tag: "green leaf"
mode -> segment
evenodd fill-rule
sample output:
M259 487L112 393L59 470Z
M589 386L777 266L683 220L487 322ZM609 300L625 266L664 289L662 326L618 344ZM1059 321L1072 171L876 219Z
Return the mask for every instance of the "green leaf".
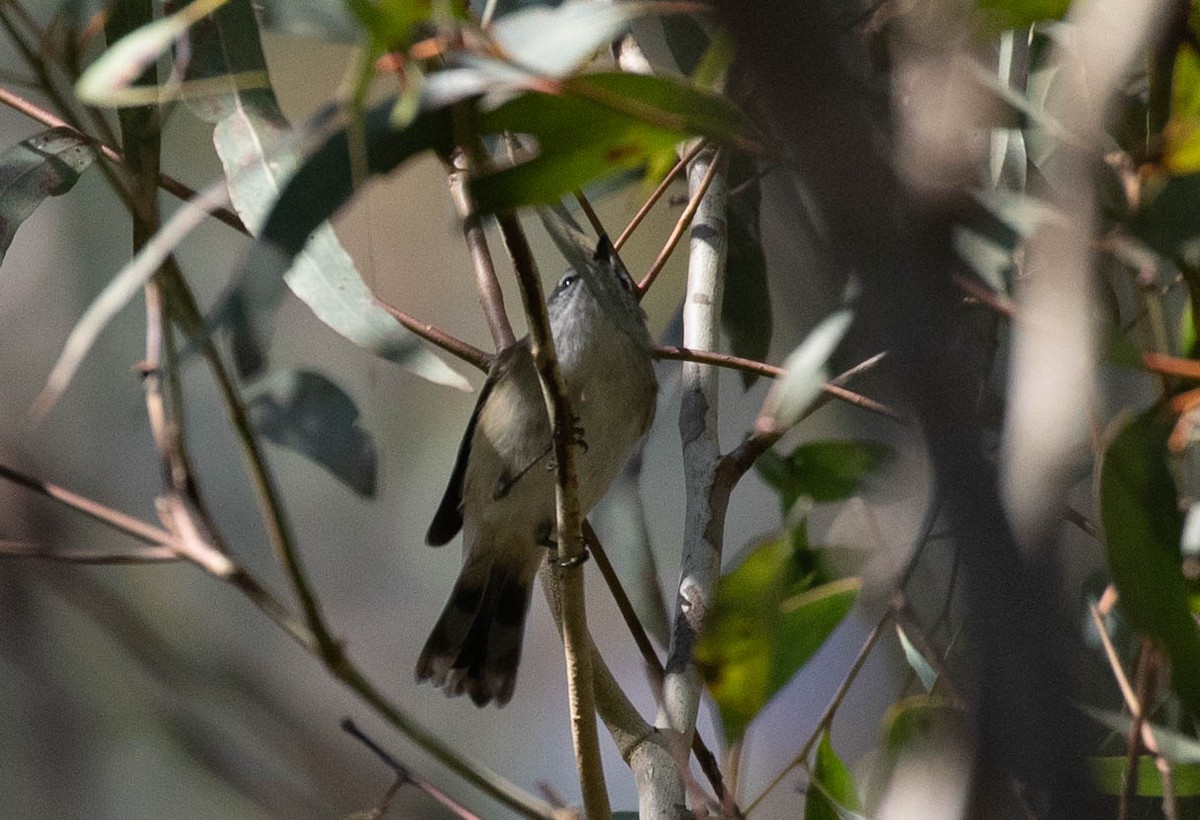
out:
M890 708L884 718L883 746L884 752L893 757L907 749L923 744L939 744L943 738L965 728L968 724L962 708L935 697L924 694L902 699Z
M853 322L853 312L842 308L826 318L813 329L808 336L786 359L783 366L785 373L773 383L765 400L758 424L763 432L781 432L795 425L821 393L827 378L827 362Z
M819 742L812 771L812 778L805 802L805 820L847 820L858 816L861 805L853 778L849 770L833 750L827 730Z
M96 153L92 146L76 132L66 127L55 127L42 132L19 143L0 154L0 264L9 249L17 231L23 223L47 197L63 195L71 190L80 176L95 161Z
M976 6L996 29L1015 29L1026 28L1034 23L1047 20L1058 20L1065 16L1070 6L1070 0L976 0Z
M242 375L261 373L265 366L262 344L269 337L285 283L310 309L319 320L353 343L428 380L466 390L469 383L424 347L421 341L379 306L326 219L346 200L340 200L318 219L309 216L304 225L306 242L287 252L279 267L242 277L217 312L218 323L230 326L234 333L235 357ZM298 165L300 156L288 147L289 126L269 88L245 91L233 88L193 103L192 110L214 125L214 142L228 181L232 204L251 232L270 241L272 209L284 208L285 217L293 212L279 195ZM193 38L193 70L203 78L265 69L265 62L249 0L233 0L213 16L211 24L197 25ZM376 113L374 139L389 139L390 129ZM309 165L328 155L328 144L309 160ZM329 179L322 171L320 185ZM339 184L348 187L349 176Z
M484 134L511 132L534 135L539 146L536 158L473 180L472 191L481 212L495 212L523 205L552 203L566 193L605 176L641 166L653 155L692 135L706 135L723 140L745 132L747 123L738 109L722 98L674 79L619 73L601 73L572 78L561 83L561 94L524 93L493 110L480 112L479 123Z
M177 96L187 96L228 86L231 81L240 88L268 87L269 82L265 71L255 70L216 80L198 80L169 86L135 85L139 78L165 54L190 27L226 4L230 0L194 0L174 14L145 25L118 40L87 68L76 83L75 91L80 101L94 105L119 107L138 105L152 105Z
M705 623L705 631L695 648L695 660L717 705L727 740L735 742L766 703L783 687L820 647L850 611L861 584L858 578L843 579L810 589L811 575L802 574L793 540L786 536L765 543L750 552L735 569L721 579Z
M257 0L261 13L262 26L266 29L299 37L310 37L332 42L352 44L360 41L363 32L362 28L343 3L332 3L327 0Z
M352 399L324 375L309 370L287 370L276 372L264 378L248 391L246 404L253 426L266 439L305 456L361 495L371 497L375 492L377 465L376 449L369 434L358 425L359 413Z
M1105 533L1109 567L1120 594L1120 605L1136 628L1161 642L1172 665L1172 686L1191 713L1200 715L1200 636L1189 609L1189 589L1181 569L1180 547L1182 523L1177 491L1167 460L1168 423L1159 410L1154 407L1140 415L1117 420L1104 453L1099 482L1099 504Z
M894 458L894 451L884 443L862 440L824 440L804 443L798 446L786 458L770 450L755 464L760 476L779 493L784 512L791 510L800 498L809 498L818 503L831 502L847 499L859 493L863 478L879 471Z
M732 354L752 360L764 361L768 355L772 334L771 298L768 286L766 258L762 247L760 226L761 190L758 167L754 157L745 152L735 151L731 157L727 173L727 184L731 192L726 208L727 242L726 280L720 323L729 337ZM756 374L741 370L742 385L747 389L760 377Z
M1090 758L1089 762L1097 789L1103 794L1119 795L1124 793L1128 759L1124 756ZM1164 785L1154 757L1147 755L1137 757L1137 774L1136 795L1146 797L1164 797ZM1177 797L1191 797L1200 796L1200 764L1174 764L1170 766L1171 793Z
M1196 272L1200 267L1200 173L1153 177L1147 180L1138 211L1128 225L1135 236L1164 258L1182 260L1181 271L1188 281L1189 289L1196 293L1200 282Z
M627 29L633 19L656 12L656 4L645 2L597 3L592 0L569 0L556 7L536 6L506 15L495 21L488 32L507 54L508 59L533 72L548 77L564 77L576 71L600 49L607 46Z
M1181 174L1200 172L1200 55L1192 46L1185 43L1177 50L1173 70L1171 96L1171 116L1163 132L1165 147L1163 160L1166 168L1172 173Z

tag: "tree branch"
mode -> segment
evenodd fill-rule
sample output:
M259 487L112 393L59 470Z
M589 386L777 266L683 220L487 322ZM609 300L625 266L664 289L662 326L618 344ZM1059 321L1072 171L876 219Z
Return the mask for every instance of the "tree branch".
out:
M724 523L728 494L713 491L721 457L717 432L718 410L717 371L709 365L686 361L682 369L679 425L683 446L686 506L681 572L663 690L663 711L658 725L679 733L686 749L693 736L702 683L692 656L694 644L702 630L720 571ZM688 209L696 216L692 232L687 291L684 306L684 341L686 348L713 349L717 342L727 239L725 224L726 191L723 174L719 173L720 151L709 150L699 153L687 170L692 204Z
M492 361L492 355L461 340L430 324L421 322L375 295L375 302L406 328L420 337L460 359L486 372Z
M592 670L592 655L587 627L582 566L584 551L581 531L582 517L577 494L575 423L567 387L559 368L541 284L532 253L519 222L512 213L498 216L499 224L514 265L530 332L531 350L551 423L556 477L558 564L562 595L563 619L562 634L566 657L573 741L586 815L597 820L604 820L611 815L600 756L595 715L596 706Z

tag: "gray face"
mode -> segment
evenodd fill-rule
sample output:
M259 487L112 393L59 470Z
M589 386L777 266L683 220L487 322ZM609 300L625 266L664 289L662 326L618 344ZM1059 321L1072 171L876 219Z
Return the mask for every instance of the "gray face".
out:
M548 309L552 324L557 329L573 322L592 318L601 319L640 343L650 344L644 312L640 308L635 293L635 284L623 266L610 255L606 254L601 258L589 260L582 270L573 269L564 274L548 299Z

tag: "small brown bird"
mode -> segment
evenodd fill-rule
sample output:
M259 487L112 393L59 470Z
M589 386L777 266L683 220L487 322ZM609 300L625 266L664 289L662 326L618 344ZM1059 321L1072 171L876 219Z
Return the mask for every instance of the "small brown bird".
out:
M416 670L417 681L431 680L451 697L467 693L476 705L508 703L513 694L533 581L548 548L554 546L556 515L551 429L528 342L526 338L499 353L490 370L461 443L450 481L425 539L432 546L444 545L463 530L463 566L449 599L420 656ZM577 459L579 501L584 514L601 498L653 420L657 392L645 315L638 304L635 284L604 236L592 257L585 252L571 254L573 268L563 276L549 298L547 308L559 363L584 440Z

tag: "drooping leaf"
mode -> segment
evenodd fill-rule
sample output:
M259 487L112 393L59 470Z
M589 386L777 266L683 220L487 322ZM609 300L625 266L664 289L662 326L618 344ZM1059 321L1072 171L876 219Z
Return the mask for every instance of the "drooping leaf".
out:
M754 717L819 648L850 611L861 583L857 578L843 579L812 588L812 574L803 574L792 539L786 536L768 542L752 550L733 571L721 578L705 623L705 631L695 648L695 660L717 705L726 736L731 742L741 737Z
M648 2L596 3L591 0L569 0L556 7L535 6L508 14L496 20L488 32L507 54L508 58L535 73L550 77L565 77L578 69L598 51L619 37L633 19L655 12L657 4Z
M1179 258L1184 263L1180 270L1188 280L1189 288L1195 293L1198 282L1195 272L1200 265L1200 173L1152 177L1146 181L1139 209L1128 225L1135 236L1157 253L1167 259Z
M762 246L760 225L761 189L758 179L759 170L753 157L746 152L733 152L727 171L727 184L731 192L726 206L727 244L726 281L722 303L721 324L728 336L733 355L764 362L768 355L772 334L771 298L768 287L766 258ZM757 374L741 371L743 386L749 388L758 378Z
M269 374L247 392L247 409L255 429L268 440L307 457L360 495L373 496L376 484L377 456L372 438L359 424L359 412L352 399L326 376L310 370L284 370Z
M218 321L234 331L235 358L243 375L253 375L263 371L266 357L261 348L273 328L273 320L286 284L322 322L353 343L430 381L468 390L465 380L424 347L420 340L380 307L328 223L307 217L303 229L308 242L291 251L282 270L254 271L238 279L217 313ZM294 173L300 157L288 142L289 127L270 88L243 90L233 86L193 103L192 110L214 125L214 143L225 172L233 205L251 232L270 240L269 214L283 204L279 191ZM211 78L267 69L249 0L232 0L208 21L194 27L192 37L192 70L196 76ZM329 185L329 174L317 172L318 184ZM335 202L323 217L329 217L341 202ZM376 134L390 129L376 123ZM291 207L284 210L285 218L293 216ZM323 154L319 152L308 163L313 164ZM337 184L349 185L349 177Z
M786 458L773 451L766 452L755 464L760 476L779 493L782 507L786 514L800 498L809 498L818 503L838 501L852 497L859 492L863 479L885 466L895 456L891 448L880 442L860 440L824 440L800 444Z
M1119 795L1124 793L1128 762L1126 756L1092 757L1089 762L1096 787L1102 794ZM1164 797L1163 774L1158 770L1154 756L1140 755L1136 762L1137 768L1136 795L1146 797ZM1171 764L1170 769L1171 793L1177 797L1191 797L1200 796L1200 764Z
M475 179L472 188L478 208L485 213L524 205L548 203L596 179L643 165L652 154L669 149L687 136L704 135L724 140L747 131L745 117L725 99L674 79L619 73L598 73L563 80L560 94L525 93L493 110L480 113L479 124L485 134L513 132L536 136L539 153L531 160Z
M968 724L962 708L939 698L927 695L917 695L902 700L890 707L884 717L883 748L889 755L895 755L915 745L925 743L938 743L941 738L965 728Z
M786 359L783 366L785 373L774 382L765 400L758 424L764 432L781 432L796 424L815 399L819 396L828 377L827 362L851 325L854 314L848 309L841 309L826 318L813 329L808 336Z
M818 745L812 770L812 778L806 795L804 820L853 820L860 817L861 804L853 778L849 770L833 750L828 731L825 731Z
M165 54L190 27L226 4L230 0L194 0L175 13L142 26L113 44L85 70L76 84L75 91L81 101L95 105L114 107L157 104L167 98L207 92L215 85L208 80L197 80L168 87L135 85L139 78ZM261 88L270 84L265 71L252 70L221 80L215 87L225 87L231 81L241 88Z
M1183 523L1175 485L1167 460L1168 422L1156 407L1137 416L1119 420L1104 452L1099 484L1099 501L1110 571L1120 593L1120 605L1136 628L1161 642L1171 663L1173 687L1189 710L1200 715L1200 633L1189 609L1189 590L1181 568L1180 546Z
M0 264L9 249L17 231L23 223L47 197L63 195L71 190L80 176L95 160L96 154L92 146L75 131L64 127L55 127L42 132L19 143L0 154Z

